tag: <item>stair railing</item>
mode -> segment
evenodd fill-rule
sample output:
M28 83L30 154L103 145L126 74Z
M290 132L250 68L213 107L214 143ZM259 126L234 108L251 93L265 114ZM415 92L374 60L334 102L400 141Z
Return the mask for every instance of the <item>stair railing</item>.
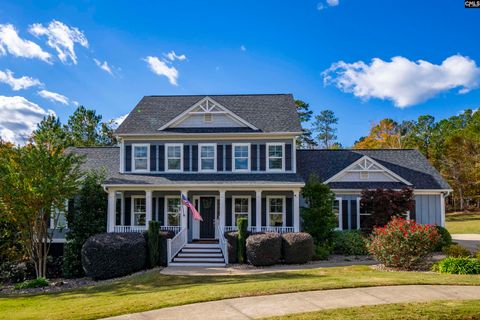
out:
M225 237L224 233L224 228L220 224L217 226L218 232L219 243L223 256L224 256L225 264L227 264L227 266L229 262L228 259L228 243Z
M188 228L184 227L171 239L167 239L167 264L168 266L173 259L178 253L187 243L188 239L188 234L187 229Z

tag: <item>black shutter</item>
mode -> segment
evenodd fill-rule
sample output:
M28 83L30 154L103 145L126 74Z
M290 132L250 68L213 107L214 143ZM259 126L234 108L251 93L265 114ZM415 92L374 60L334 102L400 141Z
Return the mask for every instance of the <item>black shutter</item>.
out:
M266 169L266 146L265 144L261 144L260 147L260 171L265 171Z
M124 213L125 217L124 218L124 223L126 226L130 226L131 224L131 198L129 197L125 197L124 200L124 207L125 205Z
M163 227L165 225L164 216L164 210L165 203L164 205L165 199L164 197L159 197L158 200L158 220Z
M165 161L165 156L164 145L159 145L158 148L158 167L158 171L165 171L164 167Z
M227 145L225 146L226 150L226 157L225 155L226 161L226 166L225 171L232 171L232 145Z
M150 145L150 171L157 171L157 146L155 145Z
M250 154L251 162L251 170L253 171L257 171L257 146L256 144L252 144L251 147L251 156Z
M225 215L226 226L233 226L232 219L232 198L226 198L226 202Z
M130 145L126 146L125 147L125 170L126 172L130 172L131 171L132 161L132 146Z
M156 212L157 205L157 201L158 201L156 197L153 197L152 200L152 220L154 221L158 221L157 216L157 210Z
M192 145L192 170L190 171L198 171L198 146L196 145Z
M286 166L285 170L287 171L291 171L292 169L292 145L290 144L286 144L285 147L285 166Z
M412 220L416 221L416 204L414 199L413 202L413 207L411 211L410 209L410 220Z
M347 230L349 229L348 224L348 200L342 200L342 228L343 230Z
M223 145L217 145L217 155L216 153L217 159L217 171L223 171Z
M121 199L117 199L116 201L115 220L115 225L121 225L121 204L122 200Z
M252 197L251 200L251 209L250 207L251 213L251 220L250 222L251 226L256 226L256 197Z
M183 170L186 171L190 171L190 146L188 145L184 145L183 150Z
M351 210L350 214L351 218L351 229L353 230L357 229L357 200L350 200L350 204Z
M266 209L267 204L266 202L266 198L262 198L262 208L261 212L262 214L261 221L262 225L260 226L266 226L266 215L267 207Z
M293 203L292 198L286 198L286 226L290 227L293 226Z

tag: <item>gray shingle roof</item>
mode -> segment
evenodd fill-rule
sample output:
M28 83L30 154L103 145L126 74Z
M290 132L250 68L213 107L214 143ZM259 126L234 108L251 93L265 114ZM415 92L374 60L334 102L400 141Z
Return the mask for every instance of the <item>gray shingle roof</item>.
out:
M325 181L346 167L359 159L365 155L371 158L411 183L415 189L451 189L448 184L437 171L419 151L411 149L404 149L400 150L396 149L381 150L297 150L297 172L306 180L311 174L315 174L321 181ZM332 188L343 189L362 189L366 187L366 183L338 182L330 184ZM387 183L376 183L372 184L368 184L368 188L392 188L406 186L402 183L395 184Z
M268 133L275 132L300 132L302 131L299 119L297 114L293 96L290 94L254 94L250 95L209 95L208 96L229 110L254 126L262 132ZM116 131L117 134L171 134L176 131L159 131L158 129L202 99L207 97L207 95L186 95L184 96L145 96L142 99Z

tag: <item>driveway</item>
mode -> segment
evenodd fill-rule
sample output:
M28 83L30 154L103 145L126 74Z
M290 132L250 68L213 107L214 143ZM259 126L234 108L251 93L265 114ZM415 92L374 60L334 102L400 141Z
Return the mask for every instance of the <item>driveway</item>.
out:
M471 251L476 253L479 249L480 241L480 234L452 234L452 237L453 241L467 248Z

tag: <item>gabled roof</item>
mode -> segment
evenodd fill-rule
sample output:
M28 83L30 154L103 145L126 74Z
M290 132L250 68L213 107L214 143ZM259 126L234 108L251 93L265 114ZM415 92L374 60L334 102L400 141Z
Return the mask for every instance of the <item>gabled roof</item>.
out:
M131 134L146 134L144 135L155 134L164 135L178 133L174 130L159 130L160 128L186 111L204 98L209 97L227 109L235 115L254 126L257 130L250 130L247 132L255 132L272 133L276 132L293 133L298 133L302 131L292 94L247 94L245 95L201 95L157 96L145 96L130 113L129 115L116 131L118 135Z
M440 175L437 171L419 151L411 149L388 149L366 150L342 150L297 150L297 171L306 181L311 174L316 175L323 183L363 157L367 156L402 178L411 183L413 188L418 189L439 189L446 190L451 188L445 180ZM399 182L330 182L330 187L334 189L352 189L377 188L398 188L407 187L407 184Z

